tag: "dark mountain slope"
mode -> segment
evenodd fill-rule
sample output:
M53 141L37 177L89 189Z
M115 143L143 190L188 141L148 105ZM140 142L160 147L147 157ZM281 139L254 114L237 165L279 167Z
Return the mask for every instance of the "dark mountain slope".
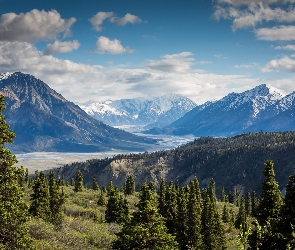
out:
M214 178L218 189L224 186L228 191L233 189L236 186L243 190L254 190L259 191L261 182L263 178L262 172L264 168L264 162L269 159L273 160L275 164L275 170L280 187L286 186L289 174L294 173L295 159L295 132L273 133L261 133L251 133L229 138L216 138L204 137L173 150L142 154L120 155L113 158L108 158L101 160L90 160L85 162L72 164L56 170L56 173L60 176L64 175L69 182L75 175L78 169L82 170L86 186L91 186L94 175L97 175L100 186L106 186L110 180L120 187L123 183L126 175L133 174L138 185L145 181L154 181L156 185L159 184L161 178L165 178L168 181L177 181L182 185L186 184L195 176L197 176L202 187L207 187L210 178Z
M129 149L141 150L147 147L147 143L152 143L152 140L136 136L121 130L115 129L89 116L78 106L73 103L68 101L61 95L40 80L31 75L16 72L12 74L1 74L0 79L0 92L6 96L6 108L5 113L6 119L12 130L16 133L17 137L12 148L17 151L78 151L82 152L108 150L113 148L120 149Z

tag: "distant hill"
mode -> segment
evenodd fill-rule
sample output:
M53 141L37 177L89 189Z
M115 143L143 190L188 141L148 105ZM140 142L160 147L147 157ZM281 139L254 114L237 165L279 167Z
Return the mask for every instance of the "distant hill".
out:
M162 96L142 99L144 98L125 99L113 101L109 100L104 102L100 102L90 101L79 106L93 117L111 126L128 125L139 125L146 126L147 128L167 126L184 115L189 111L193 109L196 105L193 101L186 97L176 94L170 94Z
M196 107L182 117L171 124L160 129L159 128L146 131L146 133L167 134L179 135L190 134L197 136L231 136L247 132L251 132L266 131L270 132L295 130L295 109L294 92L286 96L282 91L268 85L262 84L250 90L240 93L232 93L217 101L210 101Z
M6 73L0 74L0 93L4 95L6 108L5 112L6 120L17 136L13 145L9 146L15 152L48 151L87 152L95 152L114 149L141 150L148 148L148 144L156 142L146 138L136 136L121 130L113 128L93 118L86 113L78 106L67 100L61 95L49 87L47 84L31 75L16 72L14 73Z
M144 182L153 181L157 187L162 177L167 181L178 181L180 185L185 185L196 176L199 180L201 187L206 188L211 177L216 181L217 190L224 186L229 193L235 187L242 191L249 190L259 191L263 177L262 172L264 168L264 162L269 159L274 160L276 176L282 190L286 186L289 174L294 174L295 158L295 132L271 133L260 133L249 133L229 138L219 138L203 137L187 144L172 150L141 154L119 155L115 157L70 164L55 170L56 174L63 176L69 181L75 176L78 169L83 173L85 183L89 188L92 184L93 176L96 175L100 186L106 186L111 179L114 184L119 186L123 185L124 180L128 174L133 174L138 187Z

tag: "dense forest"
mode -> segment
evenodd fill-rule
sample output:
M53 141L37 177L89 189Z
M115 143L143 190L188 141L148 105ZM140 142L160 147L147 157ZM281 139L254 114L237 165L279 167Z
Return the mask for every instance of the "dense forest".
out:
M200 249L295 249L295 209L294 205L295 191L295 174L289 176L283 198L276 178L273 160L266 160L262 165L262 179L259 197L255 191L242 192L236 186L229 194L224 187L218 190L212 177L206 186L201 188L197 177L191 178L187 184L162 179L157 187L153 181L136 183L135 175L127 175L121 186L116 185L110 180L107 186L100 185L95 175L92 175L92 184L86 188L82 171L77 170L70 182L63 177L56 176L53 170L47 174L36 171L35 176L29 176L27 169L19 168L12 166L17 160L5 146L6 143L12 143L15 135L9 128L2 113L4 109L4 98L0 95L0 249L135 249L173 249L177 250ZM203 138L183 147L168 152L178 164L184 155L200 153L205 148L204 152L214 153L207 148L217 150L214 142L226 142L227 152L236 151L242 146L234 140L247 137L256 148L258 153L262 143L253 144L252 134L225 140L221 139ZM268 143L263 142L263 147L268 153L274 152L266 148L274 148L273 143L287 149L293 145L292 133L279 133L269 137ZM130 159L145 159L152 154L128 155ZM112 162L115 158L100 160L102 166L108 162ZM164 157L165 152L152 153ZM285 141L273 138L283 137ZM229 146L228 142L232 142L232 150ZM121 155L114 160L126 157ZM209 158L204 158L203 162L209 161ZM135 191L138 185L139 191ZM217 176L216 180L222 178Z
M178 182L182 185L186 185L196 176L200 182L201 189L208 185L211 178L215 179L217 188L225 187L227 192L231 191L237 186L241 191L245 190L260 191L260 184L263 178L263 165L266 160L272 159L275 164L277 172L277 179L280 185L280 189L283 190L287 183L289 175L294 173L295 159L295 132L260 132L258 133L249 133L229 138L218 138L204 137L172 150L147 153L123 155L118 155L111 158L89 160L85 162L76 162L55 170L56 175L64 178L69 182L79 169L84 177L85 185L90 186L94 175L96 175L100 185L107 185L110 180L115 184L119 186L123 184L125 178L130 174L134 175L137 185L137 191L141 188L139 183L153 181L158 188L162 177L169 181Z

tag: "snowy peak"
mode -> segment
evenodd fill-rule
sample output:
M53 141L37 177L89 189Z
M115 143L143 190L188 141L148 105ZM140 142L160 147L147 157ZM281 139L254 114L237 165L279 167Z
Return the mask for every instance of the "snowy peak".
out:
M142 125L147 126L153 124L153 126L163 126L171 123L175 120L178 119L197 105L194 102L183 96L175 94L166 94L168 95L150 98L140 98L116 100L115 101L109 100L102 102L88 102L79 106L87 113L95 118L113 126L124 125Z
M12 75L14 73L7 72L5 73L1 73L0 76L0 80L2 80L6 79Z

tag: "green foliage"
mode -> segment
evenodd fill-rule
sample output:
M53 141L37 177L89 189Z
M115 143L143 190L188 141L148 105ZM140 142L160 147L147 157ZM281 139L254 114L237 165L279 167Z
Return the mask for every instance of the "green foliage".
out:
M135 181L133 176L132 175L128 175L126 180L125 185L124 194L126 195L130 195L134 194L135 190Z
M80 170L78 170L76 175L74 187L74 191L77 192L82 192L84 188L83 180L83 176Z
M101 206L105 206L107 203L105 195L105 193L101 190L98 198L97 205Z
M99 189L99 186L96 178L95 175L93 178L92 189L96 191L100 190Z
M20 178L23 178L24 174L24 169L13 167L13 164L17 162L16 157L5 147L5 143L12 143L15 135L6 123L5 118L2 114L5 108L4 105L4 96L0 94L0 249L33 249L28 233L28 229L25 224L28 220L28 208L23 199L23 189L19 182Z
M138 211L134 212L130 222L126 223L123 227L121 232L117 234L118 238L113 245L113 249L122 249L126 250L139 249L146 249L165 250L178 249L177 242L173 239L175 238L166 231L168 231L165 225L163 217L158 213L156 205L156 200L155 196L148 186L148 185L144 183L141 188L140 194L139 201L137 205Z
M41 172L39 176L36 173L36 178L34 182L33 189L33 194L31 194L31 201L32 201L31 205L29 209L30 214L36 217L42 218L44 221L49 222L51 221L50 199L49 188L47 180L47 179L43 172Z

